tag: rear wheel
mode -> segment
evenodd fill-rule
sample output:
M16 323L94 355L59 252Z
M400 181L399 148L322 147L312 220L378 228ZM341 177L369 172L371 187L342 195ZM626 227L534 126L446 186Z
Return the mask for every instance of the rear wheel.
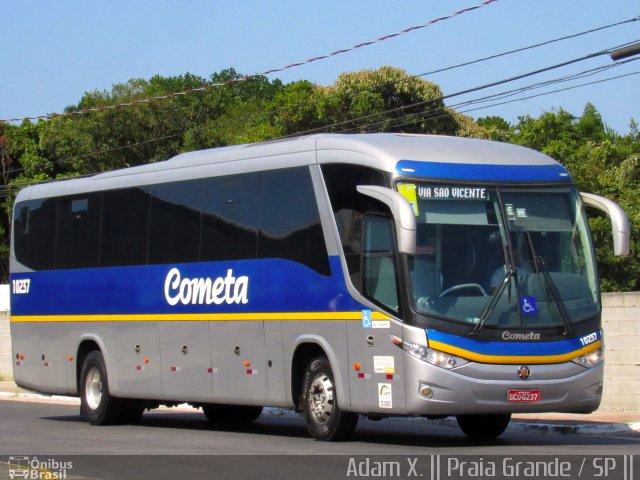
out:
M207 404L202 406L203 411L208 420L213 423L220 424L249 423L258 419L262 412L263 406L222 405L218 404Z
M92 351L86 357L83 364L80 381L81 407L81 414L84 415L88 422L93 425L105 425L117 423L121 415L121 403L110 395L109 390L107 372L102 353L98 351Z
M358 414L344 411L339 407L337 394L333 375L330 365L326 357L320 356L313 359L308 365L305 372L303 381L302 404L306 425L309 432L316 440L325 441L334 441L348 438L354 432L358 419Z
M471 438L484 439L494 438L500 436L507 428L511 418L511 414L489 414L485 415L458 415L456 418L459 426L464 433Z

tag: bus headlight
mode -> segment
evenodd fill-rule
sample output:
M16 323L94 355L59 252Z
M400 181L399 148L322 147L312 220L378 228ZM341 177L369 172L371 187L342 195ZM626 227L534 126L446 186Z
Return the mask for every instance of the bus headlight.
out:
M412 356L433 365L446 369L452 369L468 363L468 361L460 357L448 354L423 346L409 342L403 341L403 350Z
M584 355L583 355L572 360L574 362L586 368L590 368L598 364L603 361L604 357L604 350L605 349L601 348Z

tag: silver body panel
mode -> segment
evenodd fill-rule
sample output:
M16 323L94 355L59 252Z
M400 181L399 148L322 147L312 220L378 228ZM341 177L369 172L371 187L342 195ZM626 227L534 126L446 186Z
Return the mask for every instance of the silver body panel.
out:
M291 407L297 403L294 397L294 355L299 345L312 344L323 351L332 366L340 405L346 410L375 415L399 414L420 415L521 411L589 411L596 408L600 398L591 392L602 379L602 368L582 369L571 363L535 366L536 376L525 383L545 390L544 401L534 405L507 405L503 399L508 388L521 388L525 384L513 374L515 366L471 363L451 372L414 359L391 341L391 336L426 344L425 330L406 326L387 312L386 319L375 328L364 328L361 319L218 321L171 321L65 322L13 322L12 329L15 380L21 386L44 393L77 395L78 351L82 341L94 341L102 350L107 367L111 392L114 396L171 402L221 403ZM342 162L372 167L397 177L396 162L404 160L501 165L554 165L555 161L540 153L506 144L461 138L388 135L319 135L278 142L225 148L182 154L168 161L101 174L91 177L28 187L20 192L15 202L48 197L297 166L310 167L328 255L337 256L341 251L338 233L319 165ZM363 309L382 310L359 293L349 280L345 258L340 258L345 288ZM12 274L32 271L16 261L12 244L11 267ZM436 393L430 401L418 393L420 384L431 385Z

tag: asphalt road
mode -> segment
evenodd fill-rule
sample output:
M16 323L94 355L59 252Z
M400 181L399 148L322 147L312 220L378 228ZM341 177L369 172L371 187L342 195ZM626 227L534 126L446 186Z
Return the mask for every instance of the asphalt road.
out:
M432 478L434 459L461 455L486 462L498 455L540 455L549 459L565 456L589 457L589 462L601 457L628 455L640 456L640 434L636 432L593 435L537 434L509 430L497 440L479 442L466 438L457 428L430 423L424 420L388 419L375 423L362 418L354 435L348 442L332 443L316 442L308 436L300 416L263 414L257 422L243 427L229 428L212 427L198 411L183 413L169 410L146 412L138 425L100 427L90 426L79 415L76 405L0 400L0 478L9 478L9 457L37 460L52 473L66 461L72 462L73 468L65 472L68 479L79 478L157 479L170 478L232 478L236 479L295 478L310 479L351 478L361 466L369 477L375 476L370 467L377 461L388 460L391 468L397 460L401 476L388 471L386 477L403 478L419 477ZM622 474L623 457L617 457L617 473ZM640 458L636 458L636 478L640 478ZM452 478L444 473L439 478Z

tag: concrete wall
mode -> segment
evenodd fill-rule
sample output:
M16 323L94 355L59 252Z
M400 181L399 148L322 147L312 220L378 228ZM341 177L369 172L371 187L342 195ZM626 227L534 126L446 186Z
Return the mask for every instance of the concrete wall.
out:
M0 379L5 380L12 378L13 374L12 371L11 346L9 324L9 311L0 311Z
M9 297L9 285L0 285L0 378L5 379L12 378L11 342L10 340L9 319L9 312L10 308Z
M615 293L603 295L603 326L605 334L605 382L604 395L601 409L614 410L632 410L640 412L640 291L631 293ZM9 329L9 321L8 302L1 299L8 296L8 286L0 286L0 375L7 379L12 377L12 365Z
M640 292L620 293L603 294L603 326L605 342L605 374L604 395L601 408L640 411Z

